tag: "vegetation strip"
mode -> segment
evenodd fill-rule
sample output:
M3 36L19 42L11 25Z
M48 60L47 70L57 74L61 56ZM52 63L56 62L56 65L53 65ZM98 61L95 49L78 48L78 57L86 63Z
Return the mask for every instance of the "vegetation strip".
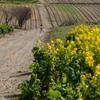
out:
M59 24L56 18L56 16L51 6L52 5L48 5L52 12L54 16L55 20L57 24L58 27L59 25Z
M67 5L63 6L68 10L70 17L72 21L75 21L75 19L73 15L70 10L70 9Z
M84 13L83 14L87 19L87 21L91 22L91 21L85 13L84 10L83 11L80 7L76 6L75 7L80 10L80 12Z
M65 21L66 21L66 17L65 17L61 7L63 5L59 5L57 6L59 10L61 13L60 15L62 15L64 20Z
M57 27L57 23L56 23L54 15L52 11L48 5L46 7L48 10L50 14L50 17L52 21L53 26L56 27Z
M93 21L93 22L97 21L96 17L93 16L95 15L91 12L93 11L91 11L86 7L82 6L82 7L86 12L87 10L88 15L90 16Z
M66 14L67 20L66 21L70 19L70 17L68 13L66 11L64 7L64 6L63 4L62 8Z
M92 22L95 22L95 18L93 18L91 14L87 9L82 6L79 6L80 8L84 10L85 14L91 19ZM87 13L88 14L86 14L86 13Z
M72 14L74 14L76 16L76 19L75 20L78 20L78 22L82 22L81 18L80 18L80 16L78 12L76 12L77 10L75 10L72 5L68 5L68 7L70 7L71 10L73 13ZM71 7L70 6L71 6Z
M88 20L83 14L76 6L72 5L73 6L75 10L77 10L79 14L84 21L88 22Z
M55 7L57 5L52 5L52 6L55 10L57 15L58 15L60 21L60 25L62 22L61 18L58 12Z
M47 8L46 5L44 5L47 11L50 23L51 23L52 27L54 27L52 20L50 16L50 13Z
M98 9L97 10L95 6L91 5L89 6L91 10L93 10L96 14L98 18L99 22L100 20L100 11Z
M36 30L37 28L37 21L35 9L35 5L33 9L34 14L33 12L35 19L35 24L34 25Z
M39 20L40 24L38 25L41 25L42 23L41 17L39 9L37 5L34 6L38 9L37 10L39 18ZM40 26L38 27L40 28Z

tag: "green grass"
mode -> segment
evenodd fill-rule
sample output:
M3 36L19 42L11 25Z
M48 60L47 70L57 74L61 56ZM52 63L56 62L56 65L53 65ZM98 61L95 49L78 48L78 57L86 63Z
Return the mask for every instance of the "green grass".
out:
M52 29L49 33L48 31L47 36L46 43L51 41L52 39L55 43L56 41L57 37L58 38L62 40L64 42L66 39L67 34L68 36L68 32L70 32L73 28L74 30L76 26L72 25L72 26L59 27ZM88 25L86 26L94 27L96 25ZM98 28L100 28L100 25L97 25Z
M68 33L69 32L76 27L72 25L72 26L58 27L53 29L49 32L47 33L47 37L46 42L50 42L51 40L56 41L57 38L62 39L60 40L65 41L66 37Z

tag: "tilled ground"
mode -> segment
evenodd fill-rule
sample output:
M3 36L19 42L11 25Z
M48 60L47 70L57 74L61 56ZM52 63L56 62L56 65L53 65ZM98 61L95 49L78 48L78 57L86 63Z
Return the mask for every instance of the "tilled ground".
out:
M20 92L20 90L16 88L18 85L18 84L22 83L23 80L26 80L30 78L30 73L29 66L33 61L33 53L31 52L32 48L36 45L35 44L38 40L42 40L43 42L45 35L44 31L43 33L42 31L41 34L39 29L33 29L35 30L25 31L19 30L15 30L15 32L5 35L5 37L2 37L0 40L0 100L10 100L14 95L15 94L19 94Z

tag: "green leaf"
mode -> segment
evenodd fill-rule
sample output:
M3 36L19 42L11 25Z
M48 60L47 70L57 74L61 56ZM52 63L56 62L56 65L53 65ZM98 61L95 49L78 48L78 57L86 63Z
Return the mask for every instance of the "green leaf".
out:
M33 71L33 65L32 63L29 67L30 70Z
M53 84L52 89L56 89L57 88L56 84Z
M53 91L55 90L50 89L48 93L48 94L52 99L55 98L57 99L60 98L61 94L61 92L57 90Z
M70 67L69 69L69 73L73 76L71 77L75 77L75 73L73 68Z
M61 95L60 100L65 100Z
M80 68L80 65L78 63L74 63L74 65L78 68Z
M85 83L82 79L82 85L85 85Z
M38 51L39 49L39 47L34 47L33 49L34 51Z
M65 77L63 77L63 83L66 83L67 82L67 78Z

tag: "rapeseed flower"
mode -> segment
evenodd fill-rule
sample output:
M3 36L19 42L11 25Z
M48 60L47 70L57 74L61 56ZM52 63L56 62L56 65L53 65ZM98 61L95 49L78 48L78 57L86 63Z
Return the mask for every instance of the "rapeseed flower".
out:
M40 82L40 79L37 79L38 82Z
M51 39L51 43L54 43L53 39L52 41Z
M51 47L49 43L47 43L48 48L50 51L52 47Z
M86 80L86 76L85 75L81 75L80 78L82 80Z
M39 45L41 42L39 39L38 41Z
M79 98L78 100L83 100L83 98Z

